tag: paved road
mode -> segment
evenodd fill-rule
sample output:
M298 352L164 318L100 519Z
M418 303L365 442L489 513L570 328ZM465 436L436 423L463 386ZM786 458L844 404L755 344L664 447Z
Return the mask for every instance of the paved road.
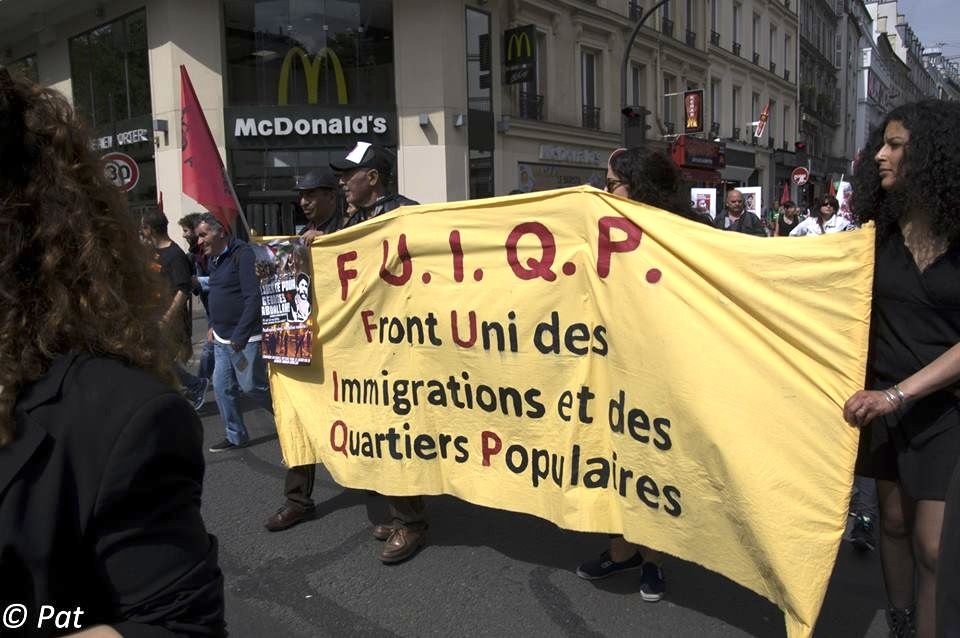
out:
M253 444L243 450L208 455L203 509L208 528L220 538L220 562L225 574L228 629L236 637L450 636L693 637L785 636L781 611L764 599L701 567L672 558L664 564L669 588L665 600L651 605L640 600L636 571L593 583L575 577L577 562L596 555L606 546L604 535L570 532L535 517L475 506L451 497L429 497L430 544L410 562L384 567L377 558L381 544L371 537L371 520L386 520L384 503L364 492L340 488L321 468L314 493L319 517L281 533L267 533L262 524L282 503L283 466L271 415L251 407L246 416ZM886 636L881 578L877 554L859 555L844 543L816 632L817 637L853 638ZM224 437L211 390L201 414L207 446ZM206 329L198 316L193 334L202 335ZM704 530L704 542L710 542L709 530Z

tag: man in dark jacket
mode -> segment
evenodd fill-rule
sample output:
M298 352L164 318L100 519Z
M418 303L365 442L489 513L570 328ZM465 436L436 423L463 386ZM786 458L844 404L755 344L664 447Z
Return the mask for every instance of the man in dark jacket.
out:
M740 191L734 189L727 193L725 207L717 214L713 224L716 228L763 237L767 236L762 222L758 216L746 211L744 207L744 197Z
M299 194L299 203L308 222L300 237L308 246L314 237L335 232L343 221L338 214L339 183L335 174L328 167L310 172L297 182L294 188ZM312 499L316 468L314 464L289 467L286 473L284 484L285 503L265 522L266 530L273 532L281 531L314 517L315 505Z
M252 248L246 243L228 235L224 227L213 215L207 213L202 215L197 227L197 240L210 264L210 274L207 282L210 323L209 339L214 340L215 356L214 380L215 394L219 410L226 427L226 439L208 448L211 453L223 452L245 446L249 439L240 408L240 397L243 393L272 413L272 403L268 384L266 365L261 355L260 342L262 337L260 288L255 271L255 256Z
M398 194L390 194L388 190L390 171L390 161L384 148L365 142L358 142L343 160L331 162L331 167L339 173L348 208L353 211L341 227L349 227L405 205L416 205L416 202ZM425 543L427 526L424 514L424 504L421 496L405 497L387 496L391 519L388 523L376 525L373 531L374 538L385 541L384 549L380 554L380 560L385 563L397 563L410 557Z

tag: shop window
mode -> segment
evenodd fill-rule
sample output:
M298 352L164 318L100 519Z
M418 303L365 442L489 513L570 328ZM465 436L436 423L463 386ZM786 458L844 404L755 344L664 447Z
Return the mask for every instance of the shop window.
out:
M392 3L388 0L339 0L335 2L320 0L224 0L228 106L315 105L336 106L340 105L388 107L395 104L392 16Z
M69 47L74 103L79 112L95 127L109 123L147 115L152 112L146 26L146 11L140 10L70 39Z

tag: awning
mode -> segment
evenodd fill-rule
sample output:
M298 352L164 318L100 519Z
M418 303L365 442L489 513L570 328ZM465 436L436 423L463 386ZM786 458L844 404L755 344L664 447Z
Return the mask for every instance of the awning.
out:
M747 182L756 170L754 167L746 167L728 165L720 170L720 175L723 180L733 182Z
M696 168L681 167L679 170L681 179L686 182L700 182L717 183L721 180L721 176L719 172L715 170Z

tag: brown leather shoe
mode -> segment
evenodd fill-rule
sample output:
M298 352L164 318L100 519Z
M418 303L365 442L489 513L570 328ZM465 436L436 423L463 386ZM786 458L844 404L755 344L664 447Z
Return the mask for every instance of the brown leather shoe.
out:
M379 541L386 541L396 528L394 522L389 523L383 523L375 525L373 529L373 537Z
M267 530L273 532L285 530L295 525L313 518L315 511L313 507L309 508L303 508L286 504L266 521L265 526Z
M379 559L386 564L391 564L403 561L414 555L426 542L427 527L413 528L398 525L387 539Z

